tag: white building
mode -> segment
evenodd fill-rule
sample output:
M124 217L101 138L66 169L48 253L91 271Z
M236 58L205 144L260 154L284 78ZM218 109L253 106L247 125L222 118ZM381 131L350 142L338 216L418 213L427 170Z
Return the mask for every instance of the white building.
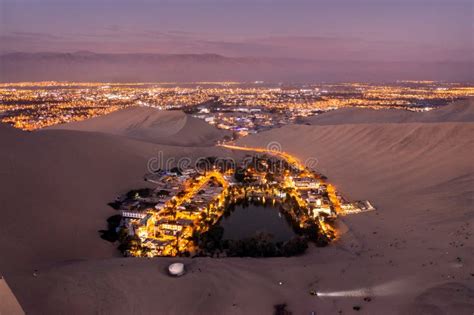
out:
M125 218L137 219L141 219L145 218L146 214L146 213L135 212L129 211L121 211L122 217Z

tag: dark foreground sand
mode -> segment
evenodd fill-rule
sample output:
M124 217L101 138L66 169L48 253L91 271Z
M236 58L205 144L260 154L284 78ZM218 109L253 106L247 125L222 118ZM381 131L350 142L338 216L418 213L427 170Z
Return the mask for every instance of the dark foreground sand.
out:
M444 122L376 123L288 126L243 139L242 143L265 146L269 141L279 141L285 151L291 152L303 159L315 157L318 161L317 167L350 199L370 199L378 208L377 212L348 216L340 220L341 239L326 248L312 248L302 257L270 259L168 259L129 259L118 257L112 245L100 239L97 232L113 212L105 206L116 194L141 186L147 158L155 152L157 145L120 136L76 131L49 131L27 134L1 126L0 131L0 146L10 149L0 152L1 174L0 269L24 309L33 314L272 314L274 304L285 303L294 314L354 314L472 314L474 310L474 209L473 205L474 173L472 164L474 123L470 121L452 122L444 117ZM174 147L160 145L166 156L233 154L212 148ZM176 260L185 262L188 272L183 278L169 278L164 271L166 266ZM330 296L309 295L311 289Z

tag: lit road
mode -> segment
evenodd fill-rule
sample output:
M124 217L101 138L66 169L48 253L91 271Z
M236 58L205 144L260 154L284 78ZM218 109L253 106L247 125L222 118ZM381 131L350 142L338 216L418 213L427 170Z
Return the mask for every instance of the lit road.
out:
M248 151L264 153L277 156L282 158L284 159L289 163L293 165L301 171L305 170L305 165L296 157L288 153L281 151L271 150L267 148L251 147L238 146L234 145L226 144L219 144L218 146L234 150Z
M341 208L340 202L336 195L336 191L334 186L331 184L327 184L327 190L329 198L331 202L334 206L335 210L337 214L341 213L342 209Z
M225 189L227 186L227 182L219 171L209 171L206 175L201 177L197 183L190 184L190 188L187 190L183 196L179 197L176 196L172 202L171 200L166 204L165 209L170 208L176 208L186 201L191 199L199 190L201 190L204 185L206 185L209 180L214 177L223 187Z
M301 171L306 171L305 165L296 157L286 152L281 151L271 150L267 148L253 147L248 147L226 144L220 144L219 146L230 149L235 150L258 152L265 153L279 157L286 160L290 164L291 164ZM336 191L333 185L329 184L327 186L328 195L334 207L336 214L340 212L341 208L340 203L336 195ZM337 235L337 231L329 224L324 221L320 216L318 219L320 227L326 235L330 238L332 238ZM305 207L307 206L306 202L302 199L298 192L297 194L293 194L295 197L299 205ZM316 177L316 175L311 172L308 172L311 176ZM293 186L294 190L297 188Z

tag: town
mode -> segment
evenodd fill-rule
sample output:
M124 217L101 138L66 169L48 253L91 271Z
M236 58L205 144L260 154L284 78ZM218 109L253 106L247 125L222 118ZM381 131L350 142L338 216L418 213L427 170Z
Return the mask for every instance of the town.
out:
M233 131L236 137L259 132L298 121L303 118L344 107L360 107L376 109L395 108L414 111L426 111L463 97L474 96L474 86L467 84L426 81L402 81L390 84L346 83L294 84L274 84L262 82L241 83L235 82L157 83L88 83L66 82L38 82L6 83L0 84L0 120L22 130L33 130L64 123L83 120L102 115L131 106L147 106L163 110L182 110L219 128Z
M121 243L119 248L125 256L143 257L213 255L219 248L219 254L226 256L288 256L300 254L306 249L308 241L320 246L324 246L337 237L336 220L338 216L376 210L369 201L347 202L327 180L324 176L306 167L297 158L286 153L260 148L251 148L223 144L229 149L257 152L237 163L226 160L222 161L211 157L197 163L197 168L161 170L147 175L144 180L155 185L154 189L134 189L110 204L121 213L109 219L109 230L103 231L103 238ZM266 246L264 252L258 250L250 252L229 243L222 242L222 234L217 241L213 231L223 216L229 216L236 205L249 202L264 205L271 204L282 213L297 235L295 238L270 250ZM208 238L212 238L211 245ZM251 239L255 243L259 240Z

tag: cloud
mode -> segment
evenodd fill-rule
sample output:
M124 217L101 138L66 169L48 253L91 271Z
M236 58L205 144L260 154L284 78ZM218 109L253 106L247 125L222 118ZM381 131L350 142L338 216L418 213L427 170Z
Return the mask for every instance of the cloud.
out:
M16 38L26 40L60 40L64 37L47 33L34 32L16 31L12 31L14 32L10 32L5 36L11 36L9 37Z

